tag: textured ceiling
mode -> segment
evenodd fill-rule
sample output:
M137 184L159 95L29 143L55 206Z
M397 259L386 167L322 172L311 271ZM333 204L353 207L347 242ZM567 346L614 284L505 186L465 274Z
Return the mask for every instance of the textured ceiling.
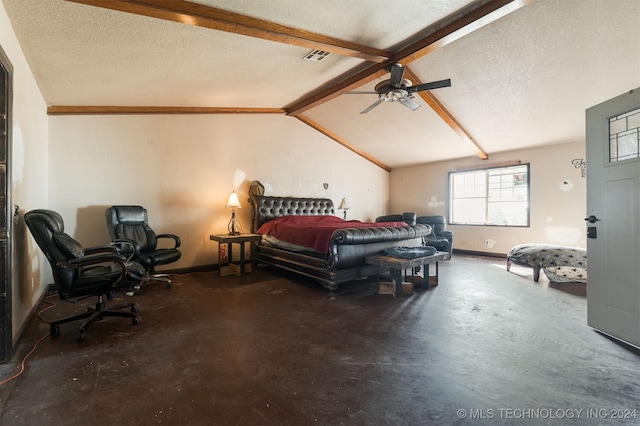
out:
M75 106L156 106L285 108L335 80L369 64L361 59L333 54L318 63L301 60L311 49L242 35L64 1L26 0L2 0L47 104ZM614 8L608 0L536 0L408 64L422 82L451 78L453 87L434 90L433 94L487 154L513 149L584 140L584 109L640 86L640 0L617 0ZM351 0L278 0L251 2L237 0L201 1L197 3L392 52L433 30L441 20L456 14L473 1L461 0ZM304 112L306 116L361 151L390 168L475 155L473 151L421 98L416 101L424 106L413 112L396 103L384 103L365 115L358 114L377 99L375 95L343 95ZM380 78L357 89L371 90Z

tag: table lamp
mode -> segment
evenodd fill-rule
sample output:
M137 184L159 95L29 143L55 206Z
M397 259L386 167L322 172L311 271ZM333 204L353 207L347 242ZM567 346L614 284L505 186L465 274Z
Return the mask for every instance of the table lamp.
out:
M231 217L228 225L229 235L239 235L241 228L240 224L236 222L235 213L235 208L241 208L241 206L237 195L234 190L230 195L227 203L225 208L232 208Z
M339 209L343 210L343 219L346 220L347 220L347 210L351 209L350 208L350 206L347 201L345 197L343 197L338 208Z

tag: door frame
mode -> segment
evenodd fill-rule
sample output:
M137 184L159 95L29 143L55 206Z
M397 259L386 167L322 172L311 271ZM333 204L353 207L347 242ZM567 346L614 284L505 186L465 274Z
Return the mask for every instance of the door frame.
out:
M0 114L5 113L4 120L0 120L0 144L4 144L5 154L5 166L4 187L0 187L5 199L5 211L0 213L5 215L6 227L6 235L1 235L5 240L5 256L0 258L0 262L4 262L4 267L0 266L0 270L5 272L0 278L0 363L6 363L10 358L13 346L12 299L12 276L11 272L12 266L12 220L13 222L11 191L12 182L11 175L12 118L13 92L13 67L8 57L0 45L0 78L4 80L4 90L0 90ZM5 234L1 228L0 233Z

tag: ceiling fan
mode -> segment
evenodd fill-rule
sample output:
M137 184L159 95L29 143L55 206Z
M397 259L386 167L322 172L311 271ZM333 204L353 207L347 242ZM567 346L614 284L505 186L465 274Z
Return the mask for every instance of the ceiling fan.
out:
M390 78L379 83L374 87L374 91L360 91L342 92L345 94L377 94L379 99L360 113L365 114L377 106L384 102L393 102L397 101L406 107L413 111L422 106L413 100L414 93L451 86L451 80L449 79L426 83L413 86L411 81L403 78L405 69L401 63L393 63L387 69L390 73Z

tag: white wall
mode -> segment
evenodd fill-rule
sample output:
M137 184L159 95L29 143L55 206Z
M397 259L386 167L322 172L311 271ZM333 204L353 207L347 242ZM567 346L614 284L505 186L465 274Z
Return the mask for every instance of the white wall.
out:
M390 175L390 200L391 212L415 211L418 215L448 215L448 173L466 168L486 167L508 161L519 160L523 163L530 163L530 195L531 199L530 224L529 228L448 225L454 233L454 249L468 250L502 254L506 254L514 245L522 243L544 243L586 247L585 225L584 220L586 209L586 178L582 178L580 170L574 167L571 160L585 157L585 142L571 143L493 154L485 161L475 158L426 164L393 170Z
M236 212L245 230L250 231L250 213L247 193L250 180L258 180L265 184L267 195L318 197L331 198L337 208L342 197L347 197L351 206L349 219L371 220L388 205L388 173L319 133L292 117L271 115L138 115L50 116L49 163L50 207L63 215L67 232L86 245L104 244L109 241L104 218L104 208L116 204L140 204L148 209L152 228L157 232L175 233L181 237L183 258L169 268L184 268L217 263L217 243L209 240L209 234L225 232L231 213L225 206L230 192L235 189L244 207ZM324 190L323 183L328 183L328 189Z
M0 45L13 67L13 96L10 134L11 142L11 162L10 167L13 205L20 206L21 213L34 208L47 207L47 195L49 191L47 179L48 170L47 127L46 105L14 33L4 8L0 2ZM52 280L49 267L27 230L21 214L13 219L12 258L12 336L16 337L20 329L47 285Z

